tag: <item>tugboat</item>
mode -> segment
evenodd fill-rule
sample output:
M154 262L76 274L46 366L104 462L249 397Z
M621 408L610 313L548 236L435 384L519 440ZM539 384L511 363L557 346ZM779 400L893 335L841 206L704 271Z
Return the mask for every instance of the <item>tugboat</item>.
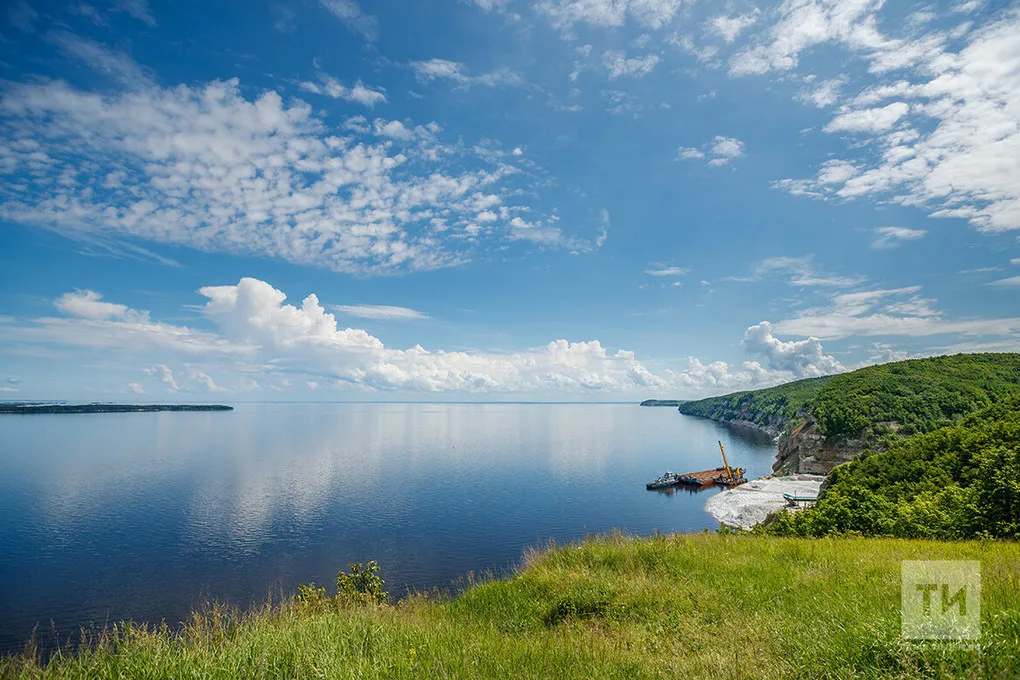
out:
M682 476L667 470L663 475L646 484L646 489L648 490L661 489L671 487L681 483Z

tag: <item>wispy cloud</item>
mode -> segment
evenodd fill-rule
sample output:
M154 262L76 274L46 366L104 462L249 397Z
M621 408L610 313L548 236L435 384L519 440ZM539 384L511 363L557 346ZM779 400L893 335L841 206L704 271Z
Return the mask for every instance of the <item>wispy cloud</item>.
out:
M670 277L683 276L689 273L689 269L675 266L656 265L656 266L645 271L647 275L658 277Z
M378 37L378 20L374 16L365 14L355 0L320 0L321 5L352 30L361 34L368 42L374 42Z
M370 107L387 102L385 91L381 88L366 87L359 79L353 87L349 88L330 75L319 73L319 83L308 81L303 81L299 85L302 90L315 94L353 102Z
M641 57L629 57L622 50L610 50L603 53L602 61L610 79L615 79L628 76L640 78L651 72L660 61L659 55L652 54Z
M478 85L493 87L499 85L509 85L514 86L523 84L524 80L520 75L508 69L500 69L490 72L477 75L469 75L464 63L435 58L425 61L415 61L410 64L419 82L429 82L437 80L449 80L463 86Z
M130 88L139 88L151 85L151 80L140 66L126 54L112 50L101 44L66 31L52 31L46 34L47 41L54 45L65 55L81 62L89 68L102 75L117 81Z
M338 305L330 306L329 309L348 316L378 320L426 320L431 318L428 314L406 307L382 305L365 305Z
M876 237L872 243L870 248L877 249L890 249L898 246L905 242L917 240L923 237L927 234L926 230L904 228L891 226L889 227L882 227L874 230Z
M115 11L123 12L136 19L151 26L158 25L147 0L113 0L112 6Z

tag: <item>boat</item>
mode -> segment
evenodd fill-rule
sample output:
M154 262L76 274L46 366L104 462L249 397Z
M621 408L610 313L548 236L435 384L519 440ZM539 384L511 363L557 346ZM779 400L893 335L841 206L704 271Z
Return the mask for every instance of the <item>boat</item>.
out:
M667 470L663 475L646 484L646 489L650 490L668 488L677 485L682 476Z

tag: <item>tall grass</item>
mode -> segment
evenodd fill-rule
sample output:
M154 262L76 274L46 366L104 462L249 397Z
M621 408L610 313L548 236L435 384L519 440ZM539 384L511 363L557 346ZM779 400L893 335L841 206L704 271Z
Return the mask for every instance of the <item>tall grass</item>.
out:
M528 554L525 567L514 577L474 585L452 600L416 595L393 605L341 605L336 601L271 603L245 613L217 605L194 615L178 631L125 624L94 636L74 654L63 653L45 661L33 650L0 662L0 676L15 678L357 678L576 677L811 678L1020 677L1020 544L992 542L938 542L852 538L804 540L735 535L698 534L637 538L618 535ZM979 645L903 641L899 632L900 562L906 559L976 559L982 561L982 638Z

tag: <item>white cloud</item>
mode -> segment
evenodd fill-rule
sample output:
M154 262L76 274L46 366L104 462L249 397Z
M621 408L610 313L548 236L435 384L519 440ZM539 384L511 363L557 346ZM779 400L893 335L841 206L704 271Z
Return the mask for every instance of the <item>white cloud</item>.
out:
M137 315L125 305L103 302L101 294L90 290L77 290L72 293L65 293L54 301L55 307L65 314L92 320L122 319L133 318Z
M804 196L845 198L876 197L928 210L933 217L963 218L982 231L1020 230L1020 109L1020 53L1016 48L1020 27L1020 13L1014 8L990 15L985 26L952 34L928 27L896 39L878 31L878 0L835 4L805 0L790 0L781 6L780 19L771 29L770 42L757 45L730 65L735 73L761 73L771 69L785 70L796 66L798 54L809 46L833 41L865 60L877 82L867 87L825 127L827 131L847 131L866 135L866 143L853 146L855 175L842 182L826 185L818 178L777 182L775 186ZM956 39L963 39L963 46L955 51Z
M719 166L724 165L734 159L744 155L743 149L744 145L742 141L732 137L716 136L710 148L709 154L714 157L707 164L711 166Z
M744 156L744 143L740 140L732 137L716 136L712 142L704 144L699 148L687 147L679 147L677 151L677 159L698 159L709 158L707 165L713 167L723 166L735 159Z
M735 277L739 281L756 281L775 274L789 275L788 284L800 287L812 287L816 286L831 287L846 287L856 285L863 282L862 277L856 277L820 274L813 265L814 256L810 254L797 257L789 256L778 256L765 258L756 265L751 277Z
M563 339L522 351L500 352L426 350L417 344L409 349L392 349L363 329L343 328L312 293L298 305L287 304L285 293L262 281L245 277L235 285L209 286L198 291L208 300L200 312L217 330L208 333L151 321L149 313L118 305L107 308L76 308L79 315L60 319L44 318L20 321L8 317L0 320L0 330L13 342L42 346L116 349L125 361L146 356L167 357L144 370L171 391L242 391L264 388L283 388L301 382L314 382L322 389L423 392L633 393L637 394L690 392L771 384L835 369L816 341L783 342L759 326L750 328L744 342L748 352L766 357L768 368L752 360L735 367L723 362L704 363L691 357L686 371L662 370L654 374L628 350L609 350L597 341L573 342ZM181 380L166 361L185 360L185 380ZM364 305L341 307L364 312ZM71 298L90 298L80 293L69 293ZM90 302L101 302L96 294Z
M834 295L828 307L805 310L796 317L778 322L773 326L777 332L788 335L816 337L823 339L838 339L853 336L891 336L895 335L920 337L947 334L984 335L1014 335L1020 332L1020 318L972 319L947 320L941 311L934 308L935 300L919 296L920 287L914 286L895 289L883 289Z
M802 102L810 104L818 108L828 108L838 101L840 91L844 83L842 79L830 79L815 84L809 89L799 94L798 97Z
M136 394L144 394L146 393L143 387L139 383L135 382L131 382L127 384L127 388L132 392Z
M378 20L373 16L365 14L355 0L320 0L322 6L329 11L352 30L361 34L370 43L378 38Z
M176 392L182 390L176 379L170 367L164 364L160 364L146 369L145 372L150 375L155 376L165 384L169 390Z
M307 81L300 83L301 89L316 94L358 103L370 107L387 102L384 89L366 87L360 80L351 88L347 88L339 81L327 74L320 74L320 84Z
M520 75L509 69L500 69L490 72L473 76L468 74L464 63L442 59L435 58L425 61L413 61L410 65L419 81L425 83L437 80L450 80L463 86L480 85L491 87L502 85L518 86L523 84L524 80Z
M428 314L406 307L382 305L337 305L329 307L333 310L349 316L371 319L390 320L422 320L431 318Z
M705 157L705 153L697 148L689 147L679 147L677 151L677 157L683 159L701 159Z
M628 16L645 28L658 29L670 23L682 5L682 0L544 0L536 5L539 11L547 15L554 27L568 33L575 24L584 23L598 27L609 28L623 26Z
M801 52L813 46L832 41L842 41L857 45L874 45L876 32L872 15L882 4L882 0L855 0L851 2L836 0L784 0L774 12L779 18L759 43L745 48L733 56L730 62L730 73L734 75L763 74L771 70L787 71L797 66Z
M673 266L663 266L659 265L651 269L645 271L646 274L657 277L680 276L686 275L690 269Z
M46 34L46 40L57 47L64 55L77 59L96 72L119 82L128 87L143 87L152 83L141 67L126 54L112 50L97 42L78 36L67 31L52 31Z
M989 284L994 286L1001 287L1020 287L1020 276L1015 276L994 281Z
M710 26L711 31L723 38L726 42L731 43L747 28L756 23L758 15L758 10L754 12L733 17L722 15L716 17L711 21Z
M744 348L748 353L766 357L771 368L791 372L798 378L818 376L842 372L846 370L844 366L832 356L823 354L821 343L817 338L811 337L805 340L784 342L773 335L773 325L766 321L747 328L742 343Z
M492 11L496 11L504 9L510 0L462 0L465 2L476 6L487 12Z
M887 249L894 248L906 241L918 240L927 234L927 230L911 229L891 226L879 228L874 230L877 236L870 246L874 249Z
M200 384L206 391L213 392L225 392L226 390L215 383L212 377L203 371L191 368L193 369L189 369L189 378Z
M653 70L660 60L659 56L652 54L641 57L630 58L621 50L609 50L604 53L602 60L610 79L615 79L626 76L633 76L640 78L646 75Z
M125 13L138 20L151 26L157 26L156 21L148 2L148 0L114 0L112 4L115 11L119 11Z
M361 274L430 269L457 265L469 259L476 245L432 229L435 218L457 229L465 229L480 211L506 207L513 192L506 180L520 171L499 158L462 163L466 150L442 143L436 123L412 126L399 121L348 119L339 135L300 100L288 103L272 90L251 101L242 96L237 80L192 87L164 89L152 86L112 95L88 94L61 82L8 83L0 101L0 220L54 229L78 238L107 239L121 235L208 251L252 254ZM511 214L500 212L501 225L486 232L494 238L517 238L517 230L509 224Z
M826 132L881 132L887 130L906 115L910 108L905 102L894 102L884 107L849 111L842 113L827 124L824 128Z

